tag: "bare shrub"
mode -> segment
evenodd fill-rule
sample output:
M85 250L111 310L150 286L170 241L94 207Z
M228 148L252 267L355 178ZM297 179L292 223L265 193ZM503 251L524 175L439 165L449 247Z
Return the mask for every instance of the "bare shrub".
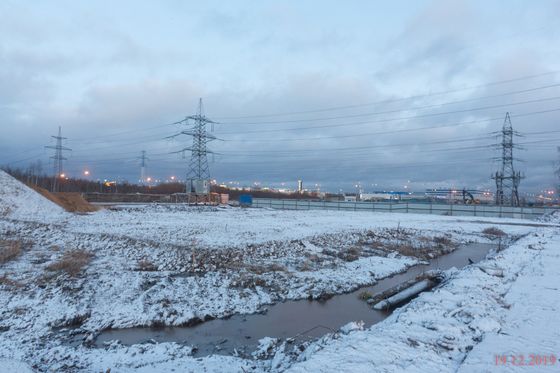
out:
M157 271L157 267L150 261L147 259L143 259L139 261L138 260L136 269L139 271Z
M65 252L61 258L58 261L51 264L45 268L49 271L58 272L62 271L73 277L77 276L82 270L91 260L93 258L93 254L85 250L78 249Z
M488 227L490 228L486 228L481 232L486 235L498 237L502 237L506 235L506 233L498 228L494 227Z
M21 254L22 250L22 245L21 241L2 240L0 243L0 264L3 264L16 258Z

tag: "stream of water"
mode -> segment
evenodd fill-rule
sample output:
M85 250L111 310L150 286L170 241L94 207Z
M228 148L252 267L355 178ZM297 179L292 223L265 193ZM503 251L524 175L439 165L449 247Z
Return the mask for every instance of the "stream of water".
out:
M297 336L296 340L313 339L338 329L349 322L363 320L366 327L381 321L390 315L390 311L377 311L357 296L364 290L377 294L404 282L413 279L427 270L445 270L455 267L459 269L469 264L469 259L475 263L485 258L489 251L497 246L492 244L471 243L460 247L453 252L432 260L427 264L413 266L405 272L381 280L374 285L360 288L350 293L336 295L325 301L310 301L306 300L288 301L269 306L265 314L237 315L228 318L211 320L191 327L136 328L107 330L99 334L95 342L98 347L102 347L104 343L113 340L118 340L127 345L147 342L151 340L158 342L177 342L196 346L198 356L219 353L220 354L232 354L234 350L250 352L257 348L259 339L267 336L285 339Z

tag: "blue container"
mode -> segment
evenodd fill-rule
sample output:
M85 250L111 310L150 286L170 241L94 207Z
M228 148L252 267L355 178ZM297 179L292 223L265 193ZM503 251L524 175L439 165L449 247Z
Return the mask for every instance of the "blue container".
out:
M242 206L251 206L253 201L252 199L252 195L247 194L243 194L239 196L239 204Z

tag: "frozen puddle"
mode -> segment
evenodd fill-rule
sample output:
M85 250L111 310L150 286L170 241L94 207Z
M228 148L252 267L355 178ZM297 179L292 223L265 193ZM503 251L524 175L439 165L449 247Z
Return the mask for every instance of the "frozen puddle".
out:
M377 294L404 282L412 279L428 270L445 270L453 267L461 268L469 264L469 259L475 262L482 260L495 245L475 243L461 246L453 252L434 259L428 264L411 267L406 272L381 280L373 286L361 288L351 293L336 295L325 301L310 301L306 300L288 301L270 306L265 314L237 315L224 319L216 319L189 327L138 328L106 330L100 333L95 342L96 347L104 347L107 342L117 340L126 345L160 342L175 342L195 346L197 350L196 355L221 354L234 354L234 348L238 353L247 354L257 349L259 338L272 337L283 339L292 338L296 341L314 339L336 330L351 321L364 320L366 327L384 320L391 312L375 310L357 296L364 290Z

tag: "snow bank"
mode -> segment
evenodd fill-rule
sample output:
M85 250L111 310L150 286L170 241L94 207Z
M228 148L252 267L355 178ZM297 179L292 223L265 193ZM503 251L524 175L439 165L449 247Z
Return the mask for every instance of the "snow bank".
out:
M11 219L32 221L51 222L66 216L66 212L60 207L42 196L5 172L0 169L0 215Z

